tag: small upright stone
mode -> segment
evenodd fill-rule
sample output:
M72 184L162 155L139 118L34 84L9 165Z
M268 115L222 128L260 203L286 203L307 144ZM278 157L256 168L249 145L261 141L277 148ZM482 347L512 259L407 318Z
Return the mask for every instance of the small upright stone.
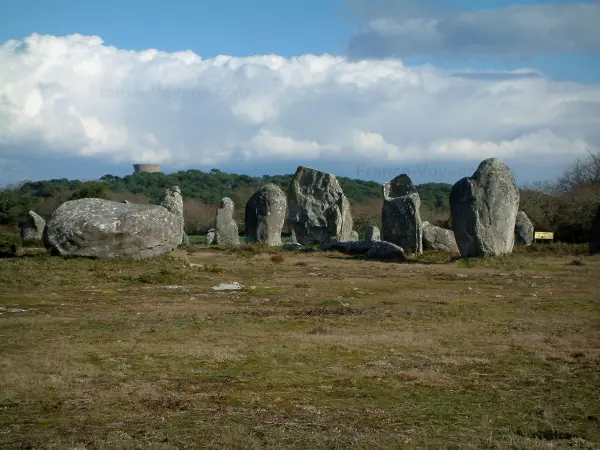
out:
M453 187L450 196L450 202L452 218L452 226L460 253L463 257L481 257L502 255L511 253L514 245L515 237L515 224L518 211L520 196L514 177L509 168L501 161L494 158L483 160L472 177L461 178Z
M527 246L532 244L534 237L534 227L531 221L525 212L519 211L516 217L515 230L515 245L521 246L523 245Z
M382 210L382 234L384 240L398 245L406 252L419 254L422 253L422 223L419 210L420 206L420 197L417 190L408 175L402 173L391 181L383 184L383 194L384 200Z
M283 228L287 206L287 201L285 193L275 184L267 184L254 193L247 202L245 212L245 232L249 242L254 242L263 243L270 246L279 246L282 244L281 237L281 232Z
M184 220L183 201L180 190L179 186L173 186L165 190L161 203L161 207L162 206L177 217L181 224L182 239L182 243L184 243L187 236L184 232Z
M366 234L366 241L373 242L379 241L380 239L380 231L378 227L374 226L371 226L367 229Z
M218 245L240 245L238 226L233 218L234 208L234 203L230 198L226 197L222 199L218 212L217 210L216 224L215 243Z
M359 235L357 231L355 230L354 229L351 233L350 237L350 241L358 241L359 239Z
M20 231L21 238L23 241L38 242L42 242L44 230L46 226L46 223L44 219L36 213L31 210L28 212L29 218L22 227Z
M206 236L206 245L213 245L215 241L216 231L216 230L212 228L208 230Z
M444 251L455 254L459 254L459 251L453 231L436 226L426 221L427 222L423 222L423 248L427 250Z

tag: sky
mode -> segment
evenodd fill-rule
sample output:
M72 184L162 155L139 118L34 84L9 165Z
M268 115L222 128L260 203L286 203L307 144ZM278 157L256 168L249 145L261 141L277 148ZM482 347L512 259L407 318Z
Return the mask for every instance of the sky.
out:
M108 173L123 176L132 172L132 163L160 163L164 172L211 168L252 175L293 173L300 164L343 176L382 181L407 172L415 182L453 182L472 174L482 160L494 156L507 162L519 184L552 179L577 158L600 148L600 1L421 0L266 0L128 1L22 0L0 3L0 185L52 178L96 179Z

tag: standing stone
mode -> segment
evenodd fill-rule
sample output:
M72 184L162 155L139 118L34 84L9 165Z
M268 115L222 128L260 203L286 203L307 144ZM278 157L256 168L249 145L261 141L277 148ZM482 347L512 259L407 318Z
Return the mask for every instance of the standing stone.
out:
M358 241L359 239L359 235L357 231L353 230L351 233L350 237L350 241Z
M216 231L216 230L211 228L211 229L208 230L206 236L206 245L213 245L215 241Z
M459 254L459 251L453 231L436 226L426 221L423 224L423 248L426 250L445 251L450 253Z
M184 213L183 209L184 207L180 189L179 186L173 186L165 191L163 198L161 202L161 206L162 206L177 217L180 221L181 225L182 241L183 245L189 245L189 239L184 231ZM185 243L187 237L187 244Z
M46 224L45 220L31 209L28 213L30 217L28 219L22 227L20 231L21 238L23 241L40 242L42 241L44 231Z
M215 240L215 244L220 245L240 245L238 226L233 218L234 208L234 203L230 198L226 197L222 199L219 209L217 210Z
M450 201L453 229L461 255L466 257L475 256L483 257L510 254L514 246L516 218L518 211L520 195L513 176L509 168L502 161L493 158L482 161L472 177L461 178L453 187L450 194Z
M254 242L263 243L270 246L282 246L281 233L284 225L287 205L286 195L279 187L274 184L267 184L254 193L247 202L245 210L245 232L249 242Z
M369 242L373 242L380 241L380 231L378 227L374 226L371 226L367 229L366 234L366 238L365 240Z
M516 217L515 230L515 245L523 245L527 246L532 244L534 237L534 227L531 221L525 212L519 211Z
M383 192L384 200L382 210L382 230L383 240L396 244L402 248L406 252L419 254L422 253L422 222L419 211L420 205L420 197L415 186L406 173L398 176L391 181L383 184Z
M47 224L44 234L44 243L54 251L63 256L88 257L102 259L144 259L170 252L180 245L182 239L180 219L162 206L151 205L129 204L94 198L84 198L63 203L53 213Z
M349 202L345 196L337 178L333 175L302 166L299 166L293 178L290 188L289 222L295 233L298 242L303 245L310 245L326 243L332 239L336 239L341 242L350 240L353 226Z

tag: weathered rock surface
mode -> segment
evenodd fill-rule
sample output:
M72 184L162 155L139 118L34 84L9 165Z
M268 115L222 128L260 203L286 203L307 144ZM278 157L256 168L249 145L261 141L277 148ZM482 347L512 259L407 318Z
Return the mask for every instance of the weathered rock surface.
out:
M279 187L274 184L267 184L254 193L247 202L245 210L245 233L249 242L254 242L263 243L270 246L280 246L282 243L281 234L285 220L287 205L287 199L285 194Z
M374 226L371 226L367 229L366 234L366 238L365 240L370 242L379 241L381 237L380 231L378 227Z
M461 255L466 257L473 256L485 257L511 253L514 245L516 216L518 211L520 195L513 176L509 168L501 161L493 157L482 162L471 178L467 177L460 180L453 186L450 196L453 229L459 250Z
M427 250L444 251L456 254L460 254L453 231L436 226L426 221L423 224L423 248Z
M515 231L515 245L531 245L534 239L534 227L531 221L525 212L519 211L516 216Z
M164 194L161 202L161 206L162 206L177 217L180 221L181 225L182 241L183 245L189 245L189 239L184 231L184 207L183 200L181 194L180 188L177 186L173 186L167 189Z
M30 241L32 242L37 241L41 242L43 238L43 235L46 224L46 221L31 209L28 213L29 217L26 223L21 227L20 234L22 241Z
M359 239L359 235L357 231L353 230L351 233L350 237L350 241L358 241Z
M349 203L335 175L318 171L307 167L299 166L293 178L290 188L289 222L295 233L297 241L304 245L320 244L333 239L340 241L350 241L353 225Z
M215 241L216 231L215 229L210 229L207 231L206 238L206 245L213 245Z
M384 200L382 210L382 240L399 245L404 251L418 254L422 253L422 222L419 211L420 205L420 198L416 188L408 176L403 174L398 176L391 181L383 184L383 194Z
M342 242L330 241L329 243L320 245L322 250L332 250L351 255L363 255L370 259L378 259L383 260L392 259L400 261L405 261L405 253L402 248L392 243L384 241L348 241Z
M44 234L44 243L59 255L108 259L144 259L170 252L180 245L182 239L180 219L162 206L129 204L93 198L86 198L66 202L59 206L54 212L48 222Z
M217 211L216 223L215 242L218 245L240 245L239 232L237 224L233 218L234 208L234 203L230 198L226 197L222 199L219 209Z

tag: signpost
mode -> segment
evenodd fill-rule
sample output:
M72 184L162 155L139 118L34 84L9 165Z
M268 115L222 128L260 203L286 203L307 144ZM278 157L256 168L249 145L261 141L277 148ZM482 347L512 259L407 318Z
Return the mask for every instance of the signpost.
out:
M554 233L552 232L535 232L534 235L534 239L537 243L538 240L546 240L553 241L554 237Z

